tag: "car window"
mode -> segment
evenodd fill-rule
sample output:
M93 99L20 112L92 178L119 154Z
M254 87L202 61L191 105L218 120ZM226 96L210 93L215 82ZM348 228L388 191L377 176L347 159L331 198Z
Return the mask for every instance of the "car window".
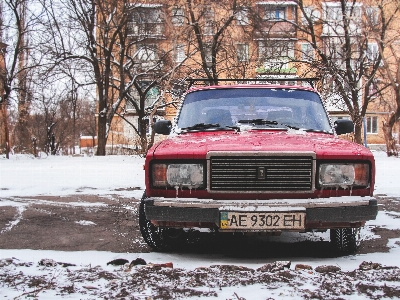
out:
M262 123L250 122L254 120L276 121L275 128L283 125L287 125L299 128L332 132L328 117L323 106L320 98L317 93L305 90L287 89L245 88L237 89L223 89L201 90L192 92L186 95L179 114L177 124L178 128L186 128L200 123L211 124L218 124L221 126L235 126L241 123L253 124L256 128L265 128L266 122ZM271 128L271 122L267 127Z

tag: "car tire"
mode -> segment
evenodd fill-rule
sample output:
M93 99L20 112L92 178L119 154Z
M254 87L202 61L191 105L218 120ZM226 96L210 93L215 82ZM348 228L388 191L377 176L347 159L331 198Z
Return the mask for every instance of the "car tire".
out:
M340 254L353 254L358 250L360 242L360 228L341 228L339 229L330 229L330 239L334 250Z
M171 250L178 246L179 242L180 242L183 231L178 229L170 228L164 228L153 225L150 220L146 219L145 211L147 203L145 194L143 194L140 204L139 209L139 225L142 236L145 241L153 250L160 251L166 251Z

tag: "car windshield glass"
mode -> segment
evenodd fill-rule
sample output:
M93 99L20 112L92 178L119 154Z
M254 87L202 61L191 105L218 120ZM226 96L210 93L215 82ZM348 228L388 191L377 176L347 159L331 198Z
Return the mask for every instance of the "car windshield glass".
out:
M189 128L197 124L218 124L222 127L237 126L244 125L259 129L290 128L296 128L315 131L332 132L328 117L323 106L320 98L317 93L308 90L265 88L234 88L230 89L220 89L200 90L192 92L186 95L181 109L178 118L177 124L178 128Z

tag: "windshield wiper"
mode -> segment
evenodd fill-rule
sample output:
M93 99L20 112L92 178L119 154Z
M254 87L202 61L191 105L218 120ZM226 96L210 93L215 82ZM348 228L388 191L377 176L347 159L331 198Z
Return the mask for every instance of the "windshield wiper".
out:
M288 129L299 130L303 130L307 132L318 132L329 133L329 132L322 130L310 129L302 128L295 126L283 123L280 123L274 120L275 121L272 121L264 119L258 118L260 119L241 120L238 121L238 123L246 124L259 125L267 125L282 126L286 127Z
M181 129L184 130L188 130L186 131L195 130L201 130L213 128L219 128L220 126L220 124L216 123L213 124L209 123L197 123L199 124L195 124L195 125L183 128Z
M323 130L313 129L301 128L299 127L286 124L281 123L283 124L280 125L286 126L289 129L297 130L301 130L307 132L320 132L330 134L330 132Z
M222 126L218 123L199 123L192 126L182 128L183 131L198 131L210 129L218 129L222 130L227 129L227 128L231 130L240 131L240 128L236 126Z
M245 124L262 125L278 125L278 122L276 121L271 121L264 119L258 118L260 119L243 120L239 120L238 123Z
M241 130L239 126L225 126L225 128L228 128L233 130L237 132L240 132Z
M290 125L282 123L280 124L290 129L297 130L303 129L302 128L295 126Z

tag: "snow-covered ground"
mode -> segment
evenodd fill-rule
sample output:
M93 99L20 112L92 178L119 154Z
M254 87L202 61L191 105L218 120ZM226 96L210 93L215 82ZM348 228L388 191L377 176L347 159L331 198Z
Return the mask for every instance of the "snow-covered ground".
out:
M376 253L333 258L304 258L288 257L284 259L292 263L288 275L298 272L291 284L285 281L276 280L274 285L266 279L260 280L253 275L261 276L262 272L249 270L241 275L247 284L239 283L223 284L227 279L221 275L226 270L210 268L210 266L233 265L256 270L268 263L274 263L273 259L269 260L257 258L251 259L230 258L215 254L123 253L95 252L96 251L76 252L0 249L0 298L9 299L15 298L19 299L36 294L37 299L67 298L72 299L110 299L118 296L109 289L120 289L123 285L128 297L138 299L152 299L152 288L139 280L132 282L132 277L145 276L148 268L159 268L153 265L172 262L175 271L182 269L178 275L169 273L169 277L181 278L180 282L163 282L170 289L197 288L190 284L194 272L205 272L213 277L208 286L196 287L202 292L190 299L199 299L211 295L213 299L268 299L303 298L306 292L316 297L313 291L319 287L317 281L328 280L325 274L306 270L294 272L294 266L298 264L310 265L313 269L319 266L338 266L343 272L356 270L363 261L378 263L384 266L400 267L400 246L399 239L390 239L388 245L391 249L389 253ZM27 156L17 155L8 160L0 157L0 214L2 206L16 206L25 204L17 201L13 201L13 197L45 195L57 196L79 194L94 194L98 195L117 194L122 196L140 198L144 188L143 158L136 156L83 157L59 156L37 159ZM377 195L400 198L400 158L389 157L383 152L374 152L377 167L375 191ZM367 229L376 225L390 229L400 229L400 214L380 212L376 220L367 223L364 237L371 238L374 234ZM131 268L106 265L108 261L122 257L130 261L141 258L152 265ZM46 289L38 283L15 285L19 273L24 280L29 276L39 276L50 284ZM364 299L366 294L337 286L342 290L339 298L350 299ZM400 292L400 272L396 281L393 275L381 279L380 283ZM38 266L42 258L77 265L66 268L61 266ZM369 277L363 274L348 281L358 282L361 286L375 282L374 273ZM63 292L51 287L68 283L72 282ZM163 281L166 272L162 267L157 280ZM70 274L71 270L82 276L73 281ZM98 275L90 282L90 272ZM171 294L185 299L184 293ZM143 284L140 288L128 290L137 284ZM107 274L113 274L108 280L103 277ZM294 285L302 287L300 292ZM11 277L14 281L10 284ZM169 299L167 294L164 299Z

